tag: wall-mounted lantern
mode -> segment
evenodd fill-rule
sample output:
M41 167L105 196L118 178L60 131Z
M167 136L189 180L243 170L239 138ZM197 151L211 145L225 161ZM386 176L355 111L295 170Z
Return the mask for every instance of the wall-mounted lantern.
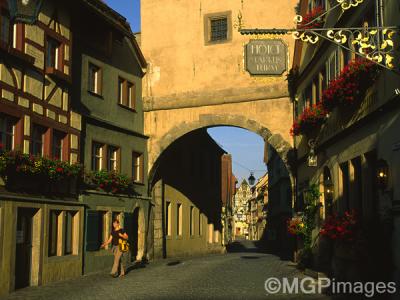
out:
M308 157L308 166L311 167L317 167L318 163L317 162L317 156L314 149L315 148L315 144L314 140L309 140L308 144L310 148L310 151Z
M389 168L387 162L384 160L379 160L377 163L376 173L377 179L377 183L379 187L379 188L383 190L387 188L388 182Z
M332 196L333 192L333 190L334 186L332 181L330 177L328 177L324 182L324 189L327 195Z
M11 17L14 22L20 22L30 24L34 24L37 19L43 0L8 0L9 8Z

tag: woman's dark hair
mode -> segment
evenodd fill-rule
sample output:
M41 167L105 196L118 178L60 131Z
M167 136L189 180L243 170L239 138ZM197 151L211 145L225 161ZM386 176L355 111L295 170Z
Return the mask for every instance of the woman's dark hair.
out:
M114 219L113 222L114 223L120 224L119 220L118 219Z

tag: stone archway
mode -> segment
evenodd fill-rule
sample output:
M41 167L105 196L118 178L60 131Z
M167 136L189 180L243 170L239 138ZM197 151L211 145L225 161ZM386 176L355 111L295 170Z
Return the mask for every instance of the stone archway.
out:
M198 120L191 122L183 122L171 128L165 135L158 139L157 143L153 144L151 156L149 159L149 180L151 181L157 168L157 162L164 151L175 141L184 135L198 129L219 126L231 126L246 129L259 135L269 144L275 149L288 169L292 181L293 183L293 178L290 169L288 158L288 153L292 147L289 141L283 138L281 134L271 132L269 129L258 122L247 118L247 117L239 115L215 114L200 114Z
M139 207L135 209L135 213L137 213L138 223L138 240L137 238L138 246L136 258L137 261L141 261L143 258L145 250L145 244L146 234L145 227L146 229L145 222L144 209Z

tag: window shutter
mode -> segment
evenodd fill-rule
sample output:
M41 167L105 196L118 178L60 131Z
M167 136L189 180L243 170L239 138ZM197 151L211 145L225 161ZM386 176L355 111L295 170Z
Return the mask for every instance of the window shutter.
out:
M88 210L86 214L86 251L98 251L102 241L100 241L99 236L99 231L103 229L102 228L100 228L99 216L100 218L99 212L95 210Z

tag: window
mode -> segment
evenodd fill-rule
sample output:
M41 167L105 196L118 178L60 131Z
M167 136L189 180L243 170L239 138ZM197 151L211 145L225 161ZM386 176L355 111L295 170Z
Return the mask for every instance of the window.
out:
M361 157L358 157L351 160L350 165L350 170L351 174L350 179L351 184L352 202L352 206L351 208L356 210L360 217L363 213L363 198L364 200L363 193L363 178L362 180L363 175L362 172Z
M133 152L132 159L132 177L134 181L135 182L139 183L143 183L144 178L143 173L143 168L144 164L143 159L143 154Z
M135 86L133 83L126 80L120 77L119 76L118 85L118 94L119 104L129 108L134 109L135 107Z
M320 7L325 10L327 7L327 0L313 0L309 1L309 3L308 10L310 11L315 8L318 7Z
M57 41L53 39L48 37L47 40L46 55L46 67L50 67L55 69L59 69L59 53L60 43Z
M101 69L93 64L89 63L88 74L88 90L93 93L100 95L102 94L102 74Z
M6 115L4 115L0 114L0 143L2 146L3 150L9 151L14 149L15 147L15 128L17 121L13 118Z
M60 219L61 211L52 210L50 211L49 222L49 243L48 256L54 256L58 255L57 250L58 241L60 224L59 219Z
M108 145L107 154L107 170L110 171L115 171L115 173L118 169L118 154L119 150L117 147L109 146Z
M100 246L105 240L108 236L109 230L106 226L107 212L105 211L88 210L86 216L86 251L98 251L100 248Z
M171 236L171 206L171 202L167 201L166 204L166 215L165 213L166 219L165 218L166 225L166 234L167 236Z
M52 147L52 155L54 159L60 160L64 160L63 153L63 148L64 140L66 136L66 134L62 132L54 130L56 131L53 132Z
M231 13L231 11L227 12L208 14L204 16L204 21L205 43L207 45L216 44L220 43L224 43L232 39L232 34Z
M201 213L200 212L199 210L198 220L198 224L199 236L202 236L203 234L203 223L202 221L203 217Z
M118 94L119 104L124 104L124 96L125 98L124 92L125 80L121 78L119 78L118 81Z
M194 207L192 206L190 206L190 213L189 217L190 221L189 227L190 225L190 236L193 236L194 234Z
M219 242L219 236L220 232L217 230L215 230L214 235L214 242L217 243Z
M0 17L0 41L5 44L8 45L10 42L11 31L12 27L10 25L10 18L8 14L4 12L1 12Z
M210 224L208 224L208 241L209 243L213 243L214 226L212 223Z
M179 204L178 202L177 207L177 235L180 236L182 235L182 204Z
M326 64L326 69L327 75L326 73L327 81L328 82L329 82L335 79L339 73L340 71L340 62L337 48L331 55L328 59L327 63Z
M128 107L132 108L133 110L135 107L135 87L133 83L128 82L128 89L127 93L128 97Z
M339 179L340 190L342 207L342 212L347 211L350 209L349 200L349 166L348 162L344 162L346 163L341 164L339 170L340 174Z
M103 149L104 145L94 142L93 141L92 150L92 170L95 171L99 171L103 169L103 163L102 165L103 157Z
M65 213L64 236L64 255L73 254L74 228L74 217L76 213L77 212L71 211L66 211Z
M34 123L32 127L31 142L31 154L34 155L42 156L44 152L44 137L46 130L47 129L43 127L35 124Z
M227 40L228 34L228 22L227 17L224 17L220 18L212 19L210 20L211 28L211 41L218 41Z

